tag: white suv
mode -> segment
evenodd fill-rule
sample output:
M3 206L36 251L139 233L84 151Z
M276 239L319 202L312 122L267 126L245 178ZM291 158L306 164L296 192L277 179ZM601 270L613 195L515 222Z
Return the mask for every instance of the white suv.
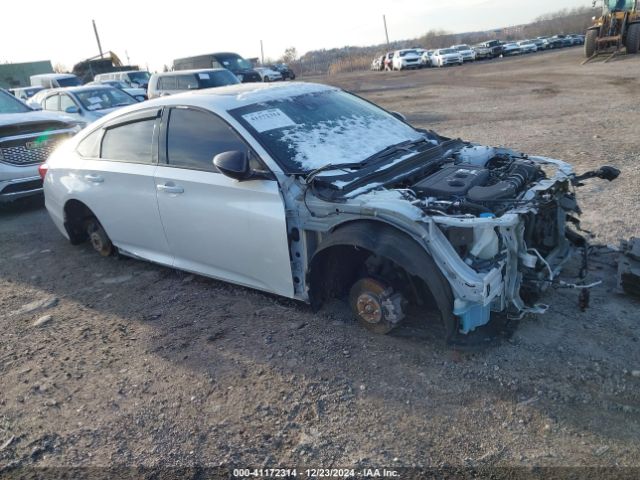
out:
M42 181L38 172L39 165L45 161L59 142L73 135L78 129L70 117L52 113L35 111L6 91L0 89L0 203L6 203L24 197L41 193L42 189Z
M421 57L415 49L404 49L402 50L398 50L393 53L392 64L393 70L416 69L422 68Z

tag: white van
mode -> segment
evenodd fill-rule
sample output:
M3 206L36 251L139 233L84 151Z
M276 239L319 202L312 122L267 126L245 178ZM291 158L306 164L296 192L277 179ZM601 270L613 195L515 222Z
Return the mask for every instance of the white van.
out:
M76 75L70 74L51 73L49 74L39 74L30 76L30 82L31 86L40 86L46 89L77 86L81 86L81 81Z
M121 71L98 74L94 76L94 81L101 83L105 81L119 81L125 83L130 87L147 89L149 81L150 75L149 71L132 70L128 71Z

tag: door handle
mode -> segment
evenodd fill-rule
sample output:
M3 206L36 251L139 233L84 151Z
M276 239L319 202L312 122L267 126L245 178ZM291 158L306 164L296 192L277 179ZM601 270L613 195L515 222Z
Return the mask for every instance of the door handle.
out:
M99 184L97 183L102 183L104 182L104 178L98 175L92 174L86 174L84 178L89 181L89 182Z
M160 191L172 194L180 194L184 193L184 188L176 185L167 183L162 185L157 185L157 190Z

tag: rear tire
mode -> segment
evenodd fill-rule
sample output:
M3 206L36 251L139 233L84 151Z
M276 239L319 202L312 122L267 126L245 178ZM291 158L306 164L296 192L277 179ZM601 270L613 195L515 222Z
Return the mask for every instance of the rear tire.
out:
M592 57L595 53L596 49L596 41L598 36L599 30L587 30L584 46L585 57L588 58Z
M94 250L104 257L108 257L114 253L114 247L105 230L96 218L90 218L86 224L86 231Z
M626 44L627 54L635 54L639 52L640 46L640 24L636 23L630 25L627 33Z

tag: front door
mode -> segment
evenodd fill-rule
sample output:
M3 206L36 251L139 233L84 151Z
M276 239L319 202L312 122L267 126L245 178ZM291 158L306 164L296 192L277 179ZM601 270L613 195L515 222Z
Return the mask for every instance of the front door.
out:
M157 195L160 214L170 248L175 258L174 265L178 268L289 297L294 294L287 237L285 211L277 182L272 180L235 181L218 172L212 161L215 155L224 151L237 150L248 152L249 148L228 124L212 113L199 109L176 107L164 113L167 127L161 140L160 162L156 174Z

